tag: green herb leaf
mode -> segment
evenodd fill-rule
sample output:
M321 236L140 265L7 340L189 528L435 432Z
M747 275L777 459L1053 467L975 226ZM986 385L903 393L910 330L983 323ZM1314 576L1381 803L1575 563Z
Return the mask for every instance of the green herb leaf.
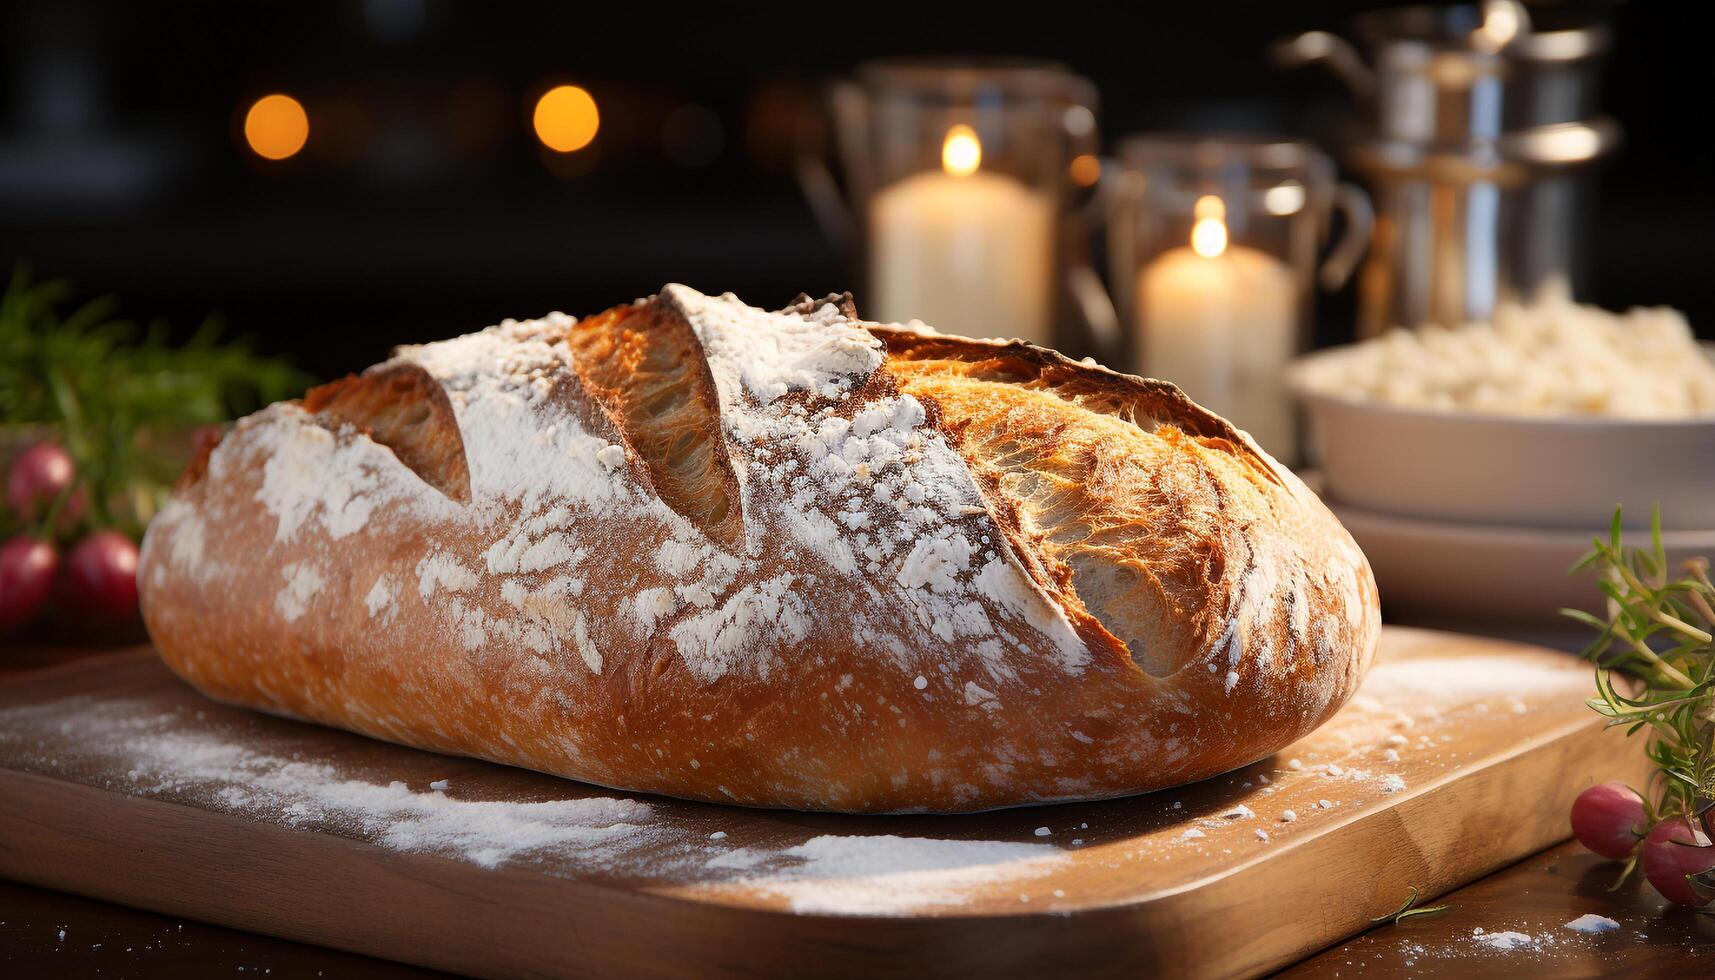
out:
M1708 561L1699 558L1686 564L1683 575L1671 580L1662 536L1659 508L1652 509L1649 547L1629 550L1623 548L1621 512L1616 508L1606 542L1598 538L1573 571L1596 570L1596 587L1609 608L1606 620L1580 610L1562 610L1562 614L1598 633L1581 654L1596 664L1596 695L1585 702L1612 727L1624 727L1628 735L1647 733L1645 754L1655 767L1646 801L1657 820L1693 814L1715 781L1715 631L1715 585L1708 576ZM1623 691L1614 680L1615 672L1630 677L1634 686Z
M33 282L25 265L13 267L10 283L0 301L0 426L16 430L40 429L62 443L77 463L80 483L86 491L90 523L116 526L136 536L165 497L184 460L161 448L162 437L180 435L180 457L189 449L187 435L195 427L227 421L274 401L301 393L312 379L281 359L257 355L246 340L221 340L218 320L208 319L185 345L172 346L164 323L155 320L145 329L115 317L118 303L108 296L89 301L62 315L73 293L66 281ZM42 528L77 534L82 528L61 529L56 522Z
M1393 912L1371 919L1373 923L1388 922L1397 924L1404 919L1412 916L1430 914L1446 911L1451 906L1445 905L1422 907L1415 907L1420 895L1415 887L1411 885L1409 897Z

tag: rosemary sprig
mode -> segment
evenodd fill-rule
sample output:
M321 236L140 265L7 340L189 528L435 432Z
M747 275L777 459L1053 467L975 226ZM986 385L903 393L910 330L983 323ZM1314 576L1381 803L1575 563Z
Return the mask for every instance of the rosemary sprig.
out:
M144 328L114 317L118 305L110 297L91 300L64 314L73 294L69 282L33 282L26 268L16 265L0 303L0 436L7 427L41 428L64 445L76 462L89 506L90 523L118 527L136 535L163 500L184 461L156 445L163 434L227 420L273 401L300 393L311 379L280 359L258 356L245 341L222 341L218 322L210 318L185 344L170 344L165 324L157 321ZM0 510L0 534L13 534L17 517ZM51 520L40 527L50 532L59 526Z
M1410 886L1410 896L1393 912L1369 920L1375 923L1387 921L1397 924L1406 918L1418 915L1434 914L1448 910L1451 906L1445 904L1436 906L1416 907L1419 897L1419 893L1415 886Z
M1715 634L1715 592L1705 559L1691 560L1676 574L1668 570L1658 511L1652 514L1650 546L1628 549L1622 546L1622 514L1616 510L1606 538L1598 537L1572 571L1595 568L1608 615L1605 619L1577 610L1562 610L1563 614L1595 629L1598 635L1582 652L1596 664L1596 696L1587 700L1591 708L1608 719L1608 727L1625 727L1628 735L1647 732L1646 754L1655 766L1645 796L1651 822L1682 816L1707 821L1715 794ZM1615 682L1615 673L1631 678L1635 690L1628 692Z

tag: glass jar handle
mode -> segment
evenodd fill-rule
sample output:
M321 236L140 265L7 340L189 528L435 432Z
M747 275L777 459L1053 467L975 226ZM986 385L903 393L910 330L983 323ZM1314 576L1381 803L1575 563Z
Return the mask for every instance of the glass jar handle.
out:
M1066 240L1067 260L1064 275L1064 288L1089 337L1107 360L1120 349L1122 338L1118 315L1112 298L1091 261L1087 235L1105 225L1109 176L1117 171L1116 162L1099 156L1099 137L1093 111L1084 104L1071 104L1062 111L1061 125L1068 137L1069 162L1087 156L1099 161L1098 179L1088 190L1089 198L1081 207L1070 209L1067 219L1070 233ZM1061 179L1072 180L1067 173Z
M838 247L855 250L858 240L858 221L851 201L861 196L859 183L868 179L862 152L846 154L841 167L845 172L847 186L844 190L829 163L831 148L845 145L838 135L842 132L865 133L865 95L859 86L849 81L837 81L829 89L827 103L832 119L832 133L800 125L797 134L794 174L815 219L826 237Z
M1335 187L1332 203L1333 209L1344 216L1344 228L1340 237L1320 266L1318 276L1321 288L1333 292L1345 285L1367 249L1374 223L1374 212L1368 195L1356 185L1344 181Z

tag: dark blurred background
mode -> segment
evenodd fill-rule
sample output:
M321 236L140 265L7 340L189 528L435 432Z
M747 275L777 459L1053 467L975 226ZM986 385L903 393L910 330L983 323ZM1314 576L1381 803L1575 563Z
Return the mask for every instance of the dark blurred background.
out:
M815 114L821 83L869 57L905 54L1007 54L1059 59L1098 84L1105 142L1135 130L1168 128L1272 130L1311 136L1332 150L1347 96L1324 71L1272 68L1264 54L1270 40L1309 28L1341 29L1350 15L1385 2L1238 3L1225 0L1117 5L809 6L799 11L724 5L681 11L662 4L487 4L424 0L269 3L139 3L60 0L0 6L0 264L29 261L39 276L73 277L85 294L116 293L131 316L163 315L187 332L209 313L324 377L377 361L391 345L460 333L511 316L590 312L651 292L670 279L764 304L855 286L849 260L823 238L793 178L793 147ZM1667 303L1685 310L1702 337L1715 336L1715 277L1708 270L1715 219L1710 122L1715 83L1706 34L1687 23L1695 4L1639 2L1595 5L1617 34L1605 77L1604 109L1625 127L1625 146L1601 168L1588 276L1579 295L1606 307ZM546 89L564 82L585 87L600 107L600 133L587 149L563 157L543 150L531 128L532 105ZM242 124L250 105L267 93L288 93L307 109L311 133L301 152L277 162L248 149ZM1321 304L1319 338L1350 337L1351 297L1341 294Z

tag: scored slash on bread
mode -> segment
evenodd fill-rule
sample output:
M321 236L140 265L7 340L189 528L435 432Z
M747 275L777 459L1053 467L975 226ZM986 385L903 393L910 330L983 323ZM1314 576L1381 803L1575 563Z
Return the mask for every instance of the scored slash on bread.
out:
M576 371L624 433L627 443L645 460L655 489L666 503L723 545L733 546L743 533L741 515L733 503L740 493L719 419L718 401L706 362L699 356L696 338L685 319L658 305L632 305L580 320L567 332L566 341L572 351Z
M190 473L148 534L140 573L146 621L168 665L213 697L436 750L476 756L626 789L756 805L856 811L963 810L1134 793L1214 775L1268 755L1326 720L1355 690L1380 632L1374 583L1363 557L1319 500L1228 423L1192 404L1173 385L1115 374L1027 344L975 341L859 321L848 297L802 298L775 314L671 285L658 296L580 320L557 315L400 351L395 360L247 418Z
M409 364L388 364L360 376L353 376L310 390L303 400L303 408L325 424L354 426L373 441L392 450L402 463L436 489L459 503L470 501L470 482L463 441L446 394L422 368Z

